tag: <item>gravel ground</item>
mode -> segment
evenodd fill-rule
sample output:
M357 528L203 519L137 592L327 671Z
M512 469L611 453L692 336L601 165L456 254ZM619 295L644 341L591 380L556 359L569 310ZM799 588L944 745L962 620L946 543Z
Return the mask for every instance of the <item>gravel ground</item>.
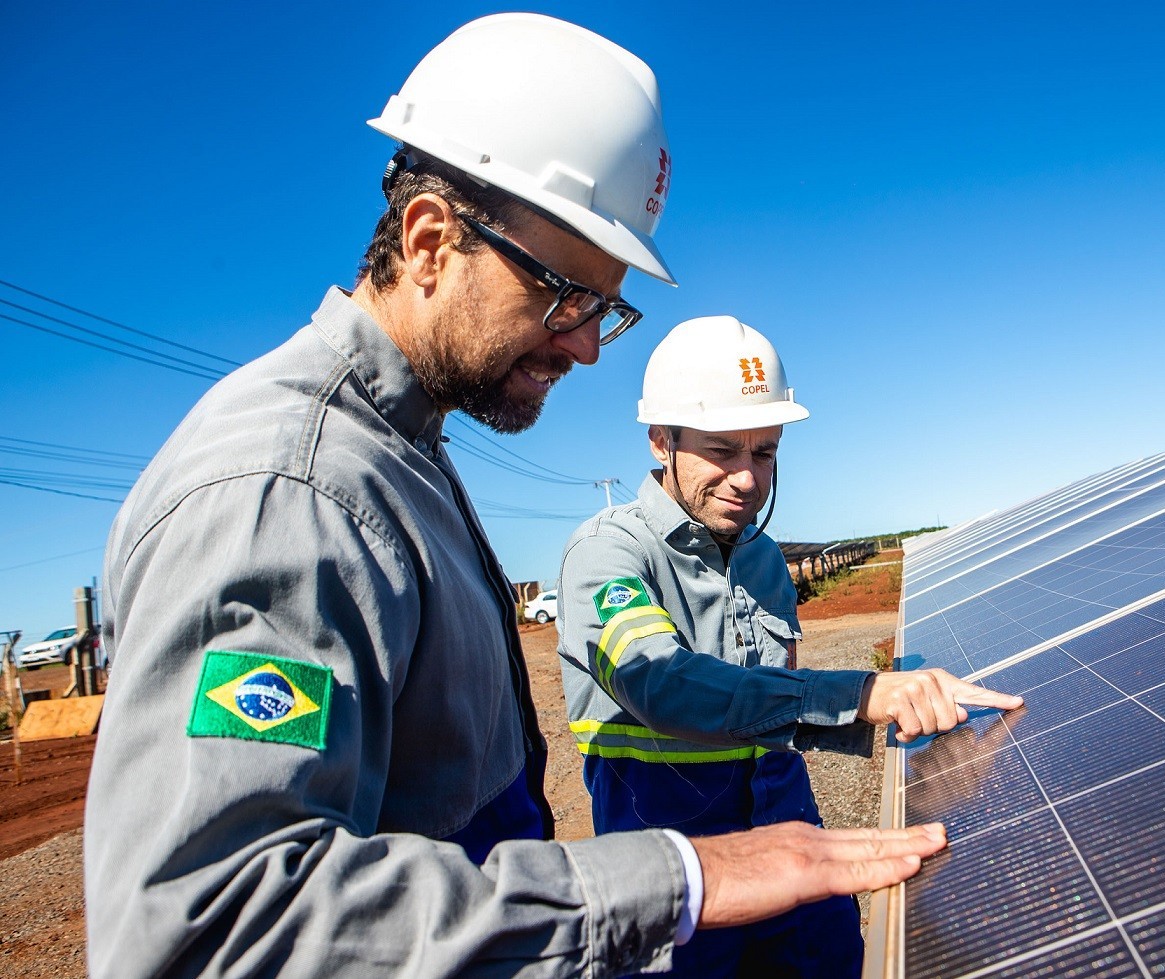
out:
M810 778L824 823L828 827L875 827L879 826L883 778L883 764L886 729L880 726L875 733L873 756L869 759L826 752L812 752L805 756ZM798 668L871 670L875 643L894 634L897 620L896 611L844 616L832 619L802 622L804 637L798 648ZM860 896L863 932L868 921L869 893Z
M3 908L0 914L0 977L7 979L80 979L86 975L85 962L81 831L77 829L57 836L43 844L0 862L0 892L3 896Z

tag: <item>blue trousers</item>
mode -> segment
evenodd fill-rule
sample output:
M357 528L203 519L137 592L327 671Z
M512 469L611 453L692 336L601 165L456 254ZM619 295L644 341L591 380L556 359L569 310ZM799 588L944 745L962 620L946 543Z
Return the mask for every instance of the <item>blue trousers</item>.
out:
M584 765L584 779L591 794L595 833L648 828L672 828L690 836L712 835L797 819L820 826L820 819L802 758L795 753L769 752L757 759L673 765L587 756ZM671 976L704 979L756 976L776 979L859 979L864 949L856 900L846 895L806 905L772 919L742 927L698 931L687 944L674 949Z

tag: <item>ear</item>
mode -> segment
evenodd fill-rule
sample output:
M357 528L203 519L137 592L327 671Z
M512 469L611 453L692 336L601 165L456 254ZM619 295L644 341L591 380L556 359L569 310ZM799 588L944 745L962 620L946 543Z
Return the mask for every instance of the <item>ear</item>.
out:
M651 424L648 431L652 455L663 466L666 471L670 463L670 431L664 426Z
M438 277L453 250L450 246L457 234L457 220L447 202L438 195L426 193L413 197L405 207L402 216L402 258L406 274L419 288L434 289Z

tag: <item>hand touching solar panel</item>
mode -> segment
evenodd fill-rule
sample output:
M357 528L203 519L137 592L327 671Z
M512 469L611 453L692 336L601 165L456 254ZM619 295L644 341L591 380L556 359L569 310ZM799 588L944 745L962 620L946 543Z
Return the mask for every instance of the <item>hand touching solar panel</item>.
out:
M748 924L833 895L844 895L885 887L915 875L923 859L946 847L946 830L939 822L899 829L825 829L796 821L758 827L741 833L691 838L703 870L705 890L698 927L709 928Z
M1022 706L1022 697L997 692L962 680L942 669L929 669L898 673L882 673L873 675L867 680L859 710L859 717L872 723L893 723L897 725L896 739L901 742L909 742L918 737L950 730L967 719L968 715L964 705L1010 710Z

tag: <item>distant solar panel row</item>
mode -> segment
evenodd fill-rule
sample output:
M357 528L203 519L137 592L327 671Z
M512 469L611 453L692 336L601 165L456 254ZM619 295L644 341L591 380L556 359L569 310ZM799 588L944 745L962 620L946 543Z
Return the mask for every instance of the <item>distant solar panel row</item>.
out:
M990 687L1024 694L1025 708L1006 715L986 710L953 733L893 750L886 761L897 822L944 821L952 843L905 886L904 899L884 946L899 951L881 964L867 963L866 974L955 979L986 977L1165 976L1165 454L1097 476L961 528L920 547L906 558L899 636L900 668L940 666L960 675L986 673Z

